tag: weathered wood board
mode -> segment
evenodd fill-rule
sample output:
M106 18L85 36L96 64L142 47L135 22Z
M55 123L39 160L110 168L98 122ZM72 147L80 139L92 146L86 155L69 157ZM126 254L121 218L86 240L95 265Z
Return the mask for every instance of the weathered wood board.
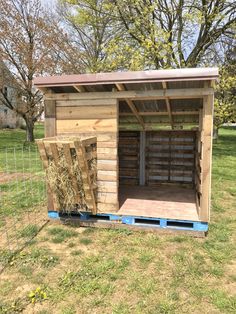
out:
M98 199L97 208L98 212L113 212L119 210L118 199L118 156L117 152L118 142L118 118L117 101L113 99L99 100L84 100L80 101L72 100L68 101L60 100L56 100L56 108L57 122L56 120L57 135L69 136L76 133L81 138L85 137L96 136L97 140L97 185Z

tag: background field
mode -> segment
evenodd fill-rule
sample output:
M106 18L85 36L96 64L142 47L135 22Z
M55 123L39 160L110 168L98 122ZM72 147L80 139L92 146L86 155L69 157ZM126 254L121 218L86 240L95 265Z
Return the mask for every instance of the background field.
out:
M220 139L214 144L213 163L212 210L209 234L205 239L197 239L176 234L168 236L125 230L111 230L74 228L53 223L48 223L23 251L15 256L1 275L0 286L1 295L0 300L0 313L59 313L63 314L82 313L190 313L236 313L236 268L235 257L236 221L235 217L236 199L236 129L225 128L220 130ZM0 147L20 145L24 142L24 131L0 131ZM37 231L33 224L30 229L24 230L19 234L19 238L32 235ZM43 173L34 162L29 172ZM37 126L36 137L43 136L42 126ZM40 205L40 210L44 216L45 207ZM35 198L27 206L34 207ZM9 220L13 211L8 209ZM11 193L16 193L13 183ZM2 254L0 259L8 258ZM5 160L2 153L0 159ZM25 210L23 205L19 211Z

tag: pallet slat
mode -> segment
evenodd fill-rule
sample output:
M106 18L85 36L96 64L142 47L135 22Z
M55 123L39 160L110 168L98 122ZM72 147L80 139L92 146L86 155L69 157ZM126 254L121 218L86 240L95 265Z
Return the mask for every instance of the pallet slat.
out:
M195 171L194 164L196 149L196 131L177 131L173 130L171 131L165 131L147 132L146 151L146 181L148 185L152 185L156 182L183 183L189 182L194 183L194 173Z
M58 164L60 158L59 153L59 149L64 156L67 165L67 169L70 177L71 183L75 192L74 201L74 206L81 202L80 192L78 184L77 179L74 174L73 165L76 159L77 159L80 171L82 172L83 189L85 194L85 201L89 208L93 213L97 213L96 198L96 192L97 186L92 183L94 178L96 177L96 168L90 169L89 163L91 159L96 159L97 156L96 151L96 141L97 141L96 137L84 138L81 140L75 138L73 139L66 139L66 137L52 137L41 140L37 140L37 143L40 154L45 170L47 170L49 163L49 159L54 160L56 165ZM57 210L64 210L59 207L55 194L51 192L54 188L50 186L50 192L53 197L54 208Z

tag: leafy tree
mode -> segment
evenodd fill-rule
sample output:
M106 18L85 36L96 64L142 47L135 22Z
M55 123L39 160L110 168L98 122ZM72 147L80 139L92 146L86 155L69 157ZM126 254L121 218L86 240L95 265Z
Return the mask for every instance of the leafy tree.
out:
M122 21L118 18L116 9L111 0L63 0L59 2L58 9L59 15L63 18L63 22L68 32L68 37L69 47L73 47L71 50L65 47L65 55L71 66L67 64L67 70L65 65L64 71L71 73L111 71L129 69L134 70L143 69L145 54L139 46L137 42L133 40L127 32Z
M2 60L11 73L12 77L10 86L14 89L18 101L13 103L4 92L4 88L0 90L1 100L2 104L12 110L16 111L25 121L27 132L27 141L34 141L34 136L33 132L35 123L43 111L42 95L33 86L33 78L37 75L41 75L45 73L55 72L58 59L58 53L55 53L55 38L58 38L59 31L56 23L53 18L46 13L41 4L40 0L0 0L0 60ZM9 76L6 84L9 86Z
M67 27L72 45L71 46L75 49L73 54L68 53L67 55L73 64L76 70L78 69L78 60L80 60L82 67L79 68L79 72L98 72L106 69L106 61L107 55L104 49L115 36L113 31L111 31L112 17L108 14L110 6L109 1L83 0L84 1L70 0L65 0L60 2L58 9L60 16L63 16L65 22ZM77 54L75 53L77 48Z
M236 23L236 2L233 0L173 0L169 1L163 0L113 0L114 4L118 12L118 15L131 38L137 42L141 48L145 50L148 60L152 61L153 68L184 67L195 67L205 62L209 63L209 56L212 56L212 50L221 42L223 37L234 36L231 30L232 25Z
M170 1L162 0L112 0L62 0L61 13L72 32L73 41L82 54L81 58L84 65L83 71L94 72L124 69L148 69L194 67L204 64L210 65L215 64L223 57L223 42L234 37L232 27L236 21L236 4L234 0L174 0Z
M217 85L216 90L215 108L214 115L214 133L216 139L218 136L218 131L221 126L225 123L231 122L236 120L236 75L235 77L236 69L236 48L232 48L234 49L228 51L226 55L225 61L220 70L220 79Z

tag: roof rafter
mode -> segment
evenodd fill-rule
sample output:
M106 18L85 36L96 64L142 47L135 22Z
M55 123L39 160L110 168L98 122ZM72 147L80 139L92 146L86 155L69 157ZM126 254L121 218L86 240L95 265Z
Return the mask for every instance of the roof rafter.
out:
M141 125L144 130L145 128L145 126L143 118L140 116L135 106L135 105L132 100L129 99L125 99L126 102L133 113ZM120 91L126 91L126 89L124 85L122 84L116 84L116 86L119 92Z
M173 117L172 115L170 101L168 97L165 100L168 114L169 116L171 126L172 130L174 128ZM162 86L165 91L167 90L167 83L164 81L162 81Z
M74 88L80 93L87 92L87 90L84 86L80 85L73 85Z

